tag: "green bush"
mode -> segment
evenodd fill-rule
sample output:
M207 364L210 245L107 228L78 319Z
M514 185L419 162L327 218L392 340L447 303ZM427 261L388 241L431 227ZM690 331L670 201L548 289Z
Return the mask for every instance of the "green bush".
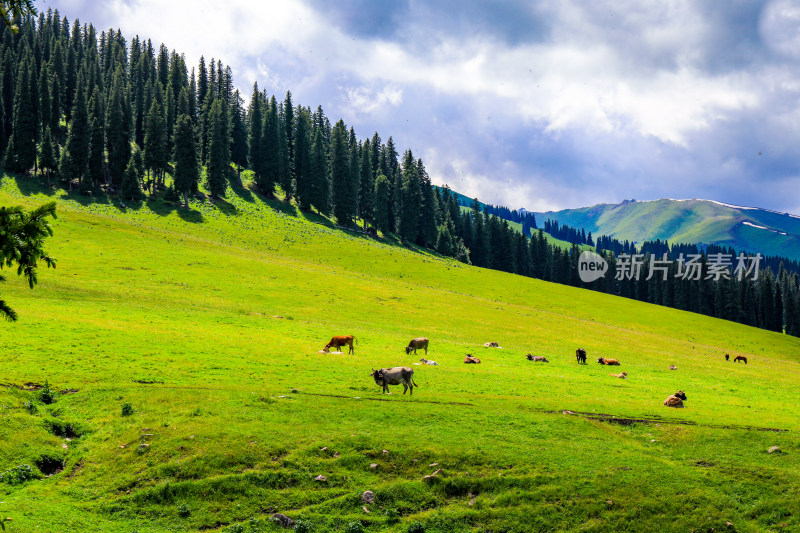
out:
M363 533L364 529L362 523L359 521L355 521L347 524L345 528L345 533Z
M27 481L38 478L38 475L33 470L31 466L27 464L23 464L12 468L0 474L0 482L12 485L21 484Z
M42 403L47 404L51 404L55 402L55 393L51 389L47 380L44 386L39 392L39 398Z
M133 406L129 403L125 403L122 405L121 412L123 417L132 415L134 412Z
M307 520L297 519L294 528L297 533L309 533L313 531L313 523Z
M181 504L178 508L178 515L183 518L190 516L191 512L189 508L186 504Z
M407 533L423 533L426 531L426 527L423 523L416 521L411 523L410 523L407 529Z
M399 512L395 509L390 509L385 510L385 514L387 518L387 522L390 524L394 524L398 522L400 520L400 516Z

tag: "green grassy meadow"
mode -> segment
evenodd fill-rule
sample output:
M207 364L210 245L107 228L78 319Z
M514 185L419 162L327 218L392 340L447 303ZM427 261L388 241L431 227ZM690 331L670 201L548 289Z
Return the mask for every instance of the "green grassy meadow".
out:
M36 206L56 198L59 216L46 249L59 260L57 269L40 270L38 286L32 290L9 269L0 294L19 313L20 321L0 325L3 370L0 385L0 515L7 531L153 532L172 531L278 531L268 517L277 511L299 521L297 531L516 531L800 531L800 419L800 339L690 313L474 267L326 226L329 221L262 197L249 188L231 190L219 205L193 202L190 212L159 199L121 208L108 200L48 191L35 180L5 177L0 185L0 205ZM410 397L397 386L386 396L368 375L373 368L411 365L419 386ZM440 366L413 366L423 354L406 356L404 346L417 335L430 338L429 355ZM355 354L318 354L332 335L356 335ZM661 402L678 388L687 391L686 409L667 409ZM56 393L52 405L23 385L47 381ZM19 465L31 465L34 479L14 483ZM589 365L576 365L574 353L579 346L589 351ZM621 368L597 365L598 356L619 358ZM724 361L725 352L748 357L748 365ZM527 362L524 354L547 355L550 364ZM466 352L482 358L480 366L461 363ZM40 472L63 462L63 470L48 477ZM365 490L375 491L375 503L360 500ZM498 341L503 349L483 348L487 341ZM608 375L628 371L627 381ZM774 444L784 452L767 454Z

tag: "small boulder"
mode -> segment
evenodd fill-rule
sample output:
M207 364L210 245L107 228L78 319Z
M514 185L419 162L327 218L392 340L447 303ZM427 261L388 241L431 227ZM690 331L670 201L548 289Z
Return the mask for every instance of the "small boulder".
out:
M323 475L319 475L315 477L314 480L320 482L325 482L327 481L327 477Z
M777 446L773 446L767 450L767 453L771 453L769 454L776 453L782 453L782 450Z
M370 469L376 469L378 466L378 464L374 463L372 463L368 466L370 466Z
M294 520L283 514L279 513L274 513L269 519L278 523L282 527L286 529L292 528L296 522Z
M370 503L374 503L375 496L373 491L367 490L361 496L361 498L362 502L372 504Z

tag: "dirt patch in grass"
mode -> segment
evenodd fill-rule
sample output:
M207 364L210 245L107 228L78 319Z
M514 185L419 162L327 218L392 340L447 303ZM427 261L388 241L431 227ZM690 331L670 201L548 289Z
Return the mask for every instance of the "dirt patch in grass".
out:
M653 415L646 418L631 418L602 413L585 412L561 410L562 411L541 411L550 414L569 414L583 417L583 418L627 426L638 423L645 424L659 424L686 425L719 429L728 429L758 431L781 432L790 432L786 429L735 425L726 425L704 424L693 421L683 420L665 419L657 415Z

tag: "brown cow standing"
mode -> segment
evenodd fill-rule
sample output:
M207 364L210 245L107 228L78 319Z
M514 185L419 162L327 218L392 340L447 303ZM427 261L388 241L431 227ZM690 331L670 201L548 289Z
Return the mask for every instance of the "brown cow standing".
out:
M585 350L581 348L580 348L576 350L576 358L578 363L581 364L586 364L587 354Z
M337 350L346 345L349 346L349 353L354 353L353 343L355 340L357 345L357 340L354 336L350 335L348 336L336 336L331 339L324 349L327 352L332 347L336 348Z
M737 356L734 358L734 362L743 361L746 365L747 363L747 358L744 356L743 356L739 355L741 356Z
M729 361L730 357L729 354L726 353L725 356L725 360L728 361Z

